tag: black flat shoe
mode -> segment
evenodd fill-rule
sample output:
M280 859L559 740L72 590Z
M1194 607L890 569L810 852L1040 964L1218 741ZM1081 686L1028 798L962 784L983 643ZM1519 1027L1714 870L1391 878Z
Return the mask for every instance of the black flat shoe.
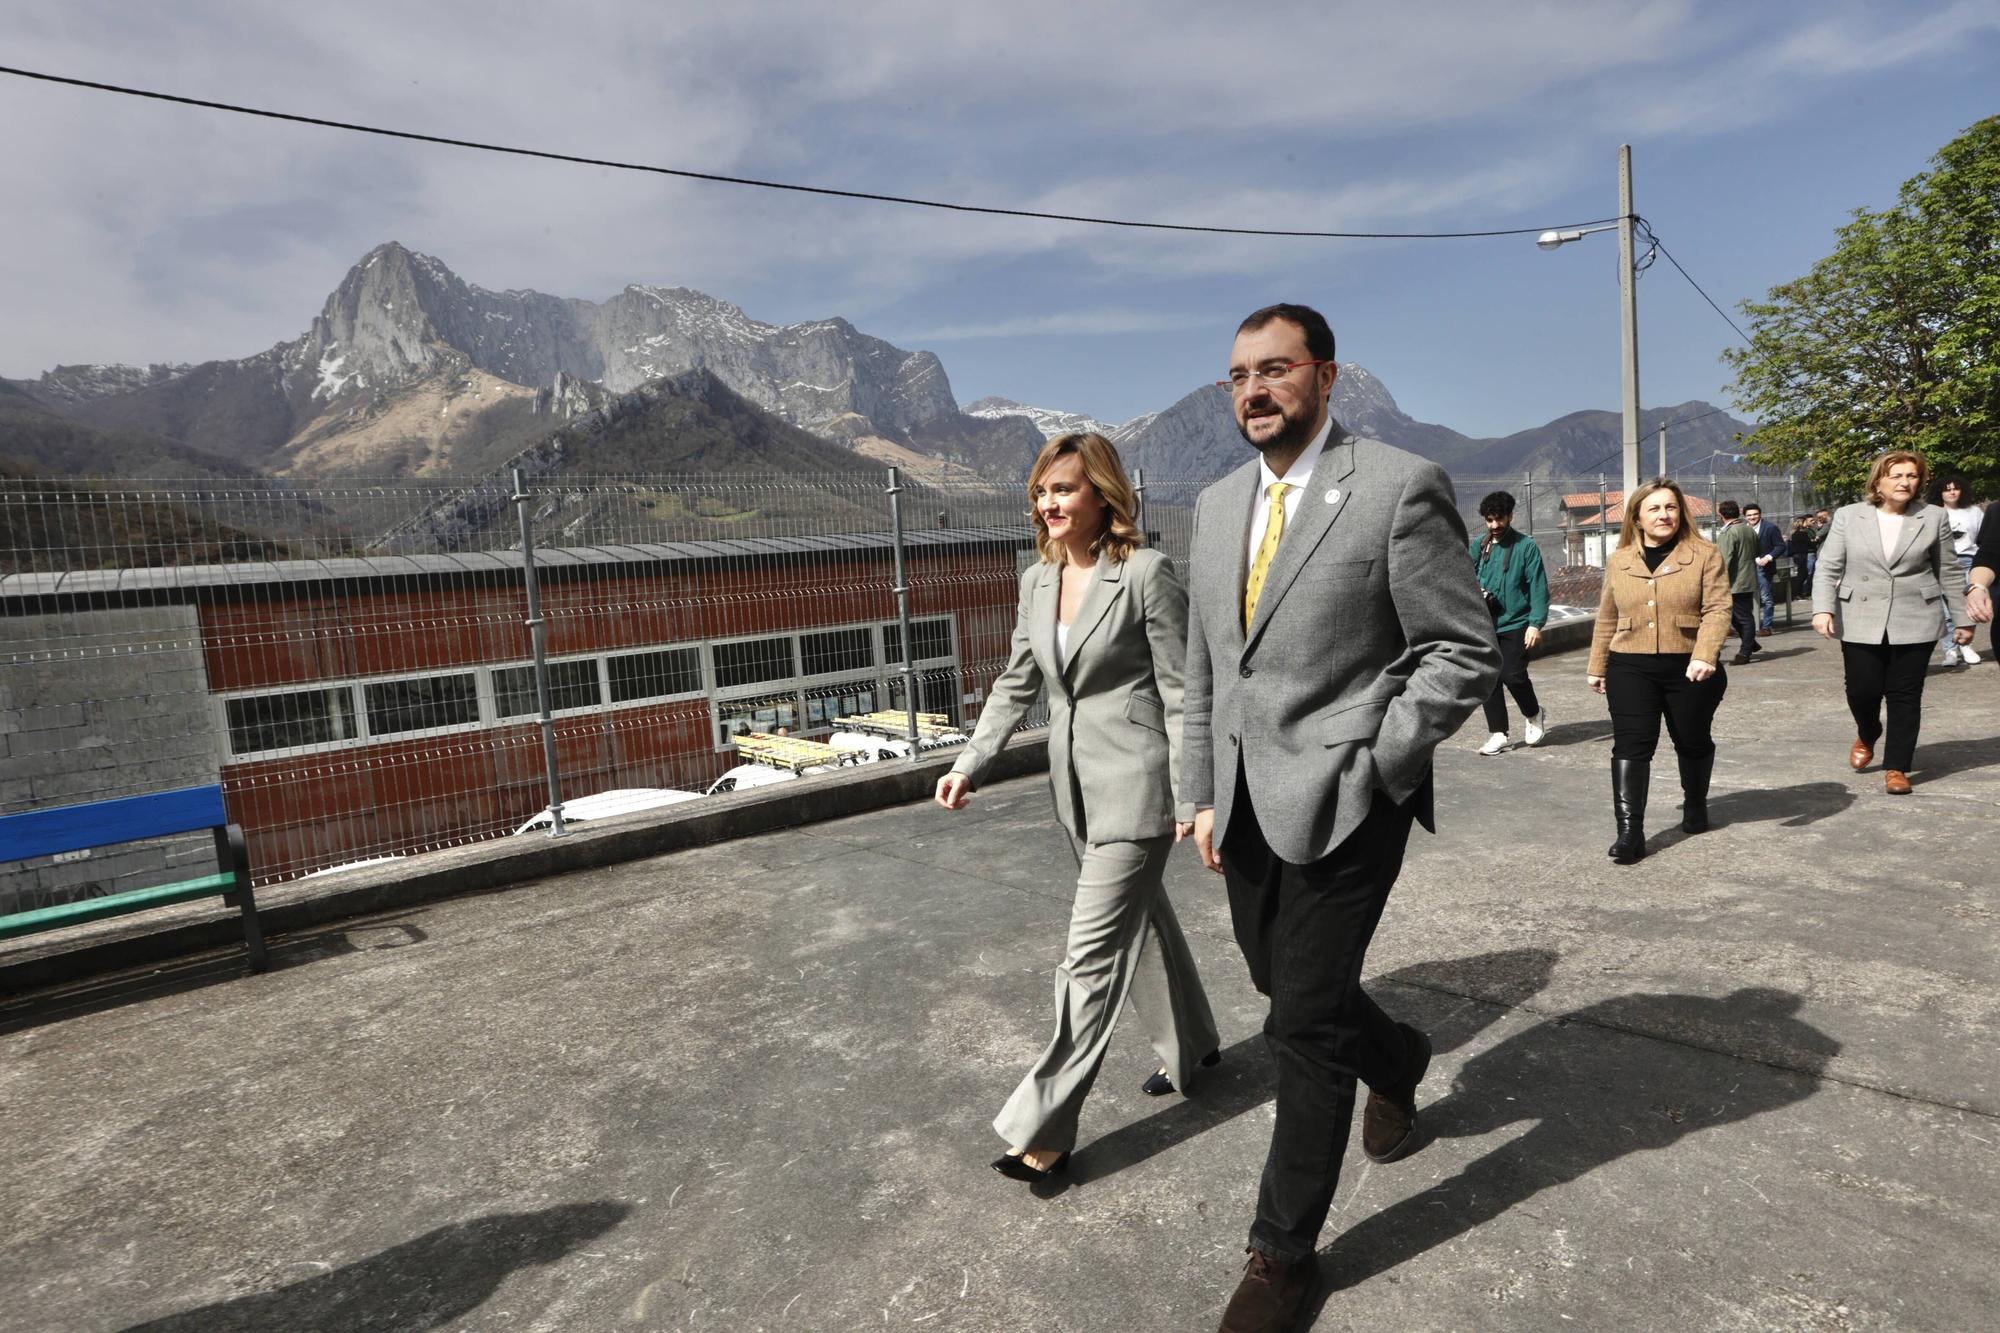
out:
M1163 1096L1175 1092L1175 1086L1168 1074L1163 1070L1159 1070L1150 1076L1142 1086L1142 1091L1149 1096ZM1221 1055L1219 1049L1210 1053L1198 1062L1201 1068L1212 1068L1220 1063Z
M1045 1170L1039 1170L1027 1164L1021 1155L1005 1154L991 1162L992 1169L1002 1175L1014 1180L1032 1184L1039 1183L1066 1172L1071 1153L1065 1151Z

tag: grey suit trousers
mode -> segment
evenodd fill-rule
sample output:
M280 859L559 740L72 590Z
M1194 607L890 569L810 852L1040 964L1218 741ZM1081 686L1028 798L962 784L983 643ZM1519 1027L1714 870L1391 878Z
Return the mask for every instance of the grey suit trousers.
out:
M1185 1091L1196 1063L1219 1046L1217 1029L1192 956L1161 878L1174 842L1170 834L1140 841L1091 844L1072 838L1080 869L1065 956L1055 980L1056 1026L1051 1040L993 1122L996 1132L1015 1149L1062 1152L1074 1148L1080 1110L1096 1078L1121 1009L1130 1001L1177 1089Z

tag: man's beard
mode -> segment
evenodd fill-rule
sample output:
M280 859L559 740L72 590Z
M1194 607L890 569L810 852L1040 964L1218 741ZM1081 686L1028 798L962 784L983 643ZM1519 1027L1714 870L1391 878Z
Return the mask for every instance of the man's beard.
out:
M1261 442L1249 434L1249 421L1238 420L1239 432L1246 442L1261 453L1302 451L1316 433L1317 427L1312 417L1299 418L1284 412L1281 407L1279 414L1282 426Z

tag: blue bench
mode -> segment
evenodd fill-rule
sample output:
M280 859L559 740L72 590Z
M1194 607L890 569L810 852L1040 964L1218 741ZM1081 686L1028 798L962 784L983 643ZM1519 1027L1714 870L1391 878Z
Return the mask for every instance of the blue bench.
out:
M204 831L213 832L221 874L90 898L0 916L0 940L216 895L241 910L250 971L265 971L267 959L252 890L243 830L226 819L220 785L209 785L0 816L0 863L107 847L147 839Z

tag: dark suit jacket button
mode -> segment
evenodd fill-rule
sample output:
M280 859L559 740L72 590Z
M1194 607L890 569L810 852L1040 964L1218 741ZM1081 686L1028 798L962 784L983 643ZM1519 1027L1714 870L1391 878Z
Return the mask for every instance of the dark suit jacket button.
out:
M1245 679L1251 678L1253 674L1253 669L1247 666L1240 667L1240 676Z

